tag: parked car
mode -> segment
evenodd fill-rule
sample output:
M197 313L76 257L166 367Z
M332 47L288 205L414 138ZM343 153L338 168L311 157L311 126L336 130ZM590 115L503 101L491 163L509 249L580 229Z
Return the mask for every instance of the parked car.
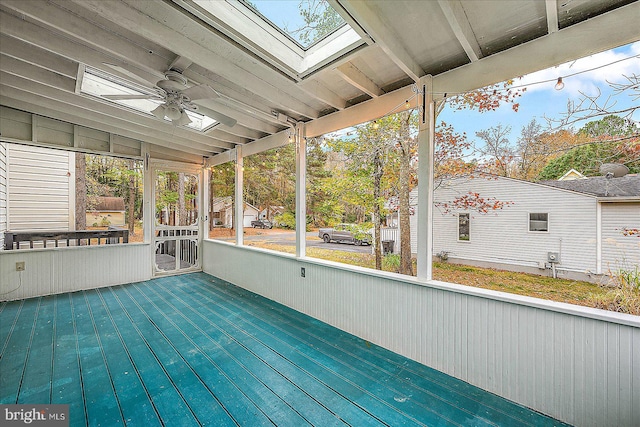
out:
M325 243L329 243L333 241L340 243L351 243L359 246L364 244L371 245L372 243L372 235L359 229L358 225L354 224L339 224L332 228L323 228L319 229L319 237L322 238Z
M270 229L274 226L273 225L269 220L263 219L259 219L261 220L255 220L251 221L251 226L254 228L260 228L264 229L266 228Z

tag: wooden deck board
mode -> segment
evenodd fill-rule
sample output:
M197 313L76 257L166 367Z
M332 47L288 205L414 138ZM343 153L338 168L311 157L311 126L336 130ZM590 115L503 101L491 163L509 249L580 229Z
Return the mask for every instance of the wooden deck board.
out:
M156 426L229 425L327 426L336 425L480 425L549 426L561 423L386 350L288 308L201 272L120 286L0 304L0 403L70 403L71 426L99 425Z

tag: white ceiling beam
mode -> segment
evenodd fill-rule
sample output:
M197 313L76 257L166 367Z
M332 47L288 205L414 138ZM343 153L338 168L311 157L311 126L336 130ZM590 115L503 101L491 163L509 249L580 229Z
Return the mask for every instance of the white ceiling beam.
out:
M268 136L264 138L242 146L242 157L246 157L272 149L281 147L290 144L289 139L289 129L273 135ZM235 159L229 154L234 150L232 150L215 155L208 159L205 163L206 166L213 166L225 163Z
M546 12L548 31L549 34L559 31L558 15L557 4L557 0L545 0Z
M239 121L243 125L255 130L266 133L275 133L279 131L279 128L256 118L238 111L241 107L236 104L233 100L227 100L222 98L218 98L214 100L199 100L197 103L200 110L206 114L206 109L212 109L235 119ZM225 126L221 126L221 128L230 131L234 129Z
M378 97L384 93L380 87L361 71L351 63L346 63L337 67L336 70L343 79L353 86L374 98Z
M458 93L473 90L567 62L640 40L640 34L637 29L637 21L640 14L640 2L635 2L590 19L493 55L483 58L478 61L435 76L433 85L436 92Z
M298 85L300 88L308 94L338 110L346 109L347 101L327 88L315 79L311 79L301 81Z
M181 56L177 56L174 60L169 66L168 69L171 70L175 70L180 72L183 73L193 62L187 58Z
M97 108L99 105L105 113L107 109L111 115L119 116L135 114L135 122L145 125L151 128L165 131L172 138L183 138L191 143L199 144L204 148L214 146L222 148L233 148L233 144L221 141L203 134L195 134L191 131L177 127L141 113L134 113L127 109L113 104L109 101L95 100L86 96L81 96L74 93L76 85L74 80L36 66L22 62L14 58L1 55L0 68L7 77L12 75L59 91L56 96L64 97L70 101L76 100L80 102L94 101Z
M186 160L198 162L196 160L212 154L203 153L199 155L195 152L188 153L188 152L176 150L170 147L175 146L168 141L161 141L149 137L148 135L130 131L119 126L114 122L110 122L109 117L104 119L97 115L94 117L98 120L93 120L80 117L71 113L66 112L78 107L72 106L46 98L42 98L23 91L5 86L0 86L0 93L2 96L2 105L54 119L98 130L149 143L160 149L170 150L175 155L182 154ZM31 97L31 102L25 101Z
M289 110L306 117L316 118L320 113L287 92L286 87L290 84L290 80L280 75L258 61L245 59L246 54L239 50L234 50L225 57L214 51L212 46L221 45L228 46L228 42L206 28L194 25L194 21L163 2L133 2L129 5L122 2L105 2L101 0L73 0L83 7L116 24L143 37L154 41L170 50L195 62L208 69L215 70L217 74L231 81L242 80L248 89L263 94L267 98ZM281 79L283 85L279 86L265 79L274 77ZM246 62L251 72L236 64ZM185 33L197 33L192 36ZM180 31L173 30L180 27Z
M145 132L153 136L170 141L175 145L182 145L186 150L193 148L204 151L219 151L214 148L223 149L232 148L233 144L218 141L203 134L199 135L185 129L181 129L168 123L164 123L151 117L145 117L144 113L129 112L101 101L85 96L81 96L32 80L28 79L30 73L24 70L17 75L11 70L4 69L5 64L4 60L0 65L1 84L50 99L60 101L69 105L76 105L80 107L79 114L85 117L89 117L93 114L103 114L120 119L128 124L126 128L138 130L141 134Z
M27 79L47 85L70 93L74 93L76 86L76 80L56 73L47 69L28 63L26 63L12 57L0 53L0 69Z
M41 25L48 27L81 41L84 45L88 45L94 49L105 53L127 63L132 58L139 58L144 59L136 64L136 68L140 68L151 75L149 78L151 83L164 78L164 72L167 68L169 61L152 53L147 49L136 44L83 19L77 17L49 2L12 0L3 0L3 4L16 12L27 16L36 21Z
M207 135L218 140L235 144L245 144L251 141L245 138L240 137L229 133L215 126L215 127L204 133Z
M339 6L336 10L344 17L346 11L374 40L376 44L380 46L387 56L414 81L417 82L425 73L421 67L413 58L399 40L397 36L380 14L373 10L369 2L358 0L336 0Z
M237 124L232 128L221 127L223 126L213 128L217 130L221 130L233 135L243 138L247 140L254 140L259 139L266 136L264 132L260 132L242 125ZM206 134L211 131L207 131Z
M128 58L126 62L120 59L121 55L114 57L107 54L102 55L96 50L66 37L62 37L52 32L46 31L30 22L18 19L14 16L0 11L0 17L3 27L3 31L18 39L24 40L23 45L41 46L49 51L58 53L66 58L117 74L116 70L104 67L103 62L108 62L126 68L134 67L136 72L148 80L153 81L157 80L157 75L146 72L138 62ZM224 84L197 73L187 70L184 75L197 83L208 84L224 96L232 98L236 97L250 103L259 105L267 101L263 99L259 102L255 93L243 94L229 88ZM261 132L269 133L278 132L277 128L267 126L263 128L264 124L253 120L246 120L243 115L235 114L228 114L223 111L219 111L232 117L242 124L250 128L254 126ZM164 70L166 66L166 60L155 55L146 54L143 58L147 62L147 66L157 70ZM263 109L270 111L269 107L264 106ZM129 79L126 75L121 77ZM113 45L110 50L115 50ZM120 46L124 49L125 45Z
M70 60L19 40L2 34L0 37L0 52L8 56L19 59L22 61L45 68L55 72L60 75L75 79L77 75L78 65L77 61Z
M640 35L636 29L637 18L640 14L640 2L636 2L558 31L554 33L502 52L481 59L476 62L433 77L434 91L452 93L469 91L515 77L543 69L640 40ZM313 137L332 132L382 117L390 113L404 110L403 101L409 98L415 107L414 93L411 85L379 97L309 122L305 123L306 137Z
M343 129L388 115L388 114L402 111L406 109L404 101L409 100L412 108L416 106L415 96L411 85L383 95L379 97L360 103L342 111L327 115L315 120L305 123L305 137L313 137Z
M61 36L35 24L26 20L18 18L5 12L0 10L0 19L2 23L2 32L27 43L57 54L74 61L86 64L99 69L105 69L104 62L112 63L126 68L132 64L124 62L117 57L109 56L98 51L70 38ZM138 72L151 81L155 80L155 74L147 73L140 69ZM154 60L152 54L146 59Z
M477 40L468 20L465 10L459 0L438 0L438 3L445 16L450 27L471 61L474 62L483 57L482 52Z

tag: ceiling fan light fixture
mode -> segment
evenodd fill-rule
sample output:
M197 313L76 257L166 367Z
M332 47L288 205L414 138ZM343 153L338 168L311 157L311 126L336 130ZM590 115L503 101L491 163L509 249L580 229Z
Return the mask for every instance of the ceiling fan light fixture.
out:
M150 112L156 117L162 120L164 119L166 113L165 110L165 106L162 104Z
M191 121L186 112L187 111L182 111L182 113L179 119L173 121L173 123L177 125L182 126L188 125Z
M166 117L173 121L176 120L180 119L182 115L182 112L179 107L174 105L171 105L166 107L166 109L165 113Z

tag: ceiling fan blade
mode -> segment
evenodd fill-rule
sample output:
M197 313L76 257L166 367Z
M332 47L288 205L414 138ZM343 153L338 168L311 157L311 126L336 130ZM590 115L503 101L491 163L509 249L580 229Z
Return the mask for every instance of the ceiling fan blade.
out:
M219 94L213 89L209 86L204 84L191 87L180 91L181 94L187 96L191 101L203 99L213 99L219 97Z
M209 108L198 105L197 108L193 109L195 111L199 113L207 116L214 119L220 123L228 127L233 127L237 122L236 120L230 117Z
M149 87L147 86L154 87L156 82L149 81L144 77L135 72L133 72L121 66L114 64L103 62L102 64L128 77L133 80L137 83ZM164 78L164 76L161 77Z
M104 98L112 100L125 100L146 99L163 99L163 98L157 95L141 95L127 94L123 94L121 95L102 95Z

